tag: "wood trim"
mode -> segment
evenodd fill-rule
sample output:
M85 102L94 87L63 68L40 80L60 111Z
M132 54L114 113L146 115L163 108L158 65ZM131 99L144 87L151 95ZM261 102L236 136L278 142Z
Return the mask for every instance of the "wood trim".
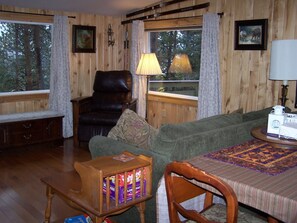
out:
M46 23L53 23L53 16L45 16L41 14L42 15L26 14L18 14L11 12L0 12L0 19L6 20L19 21L31 22Z
M209 2L207 3L200 4L198 5L194 5L182 8L172 9L174 10L165 11L148 15L127 20L122 21L121 23L122 25L133 22L133 21L138 20L142 20L153 19L157 18L161 16L164 16L173 14L180 13L197 10L207 8L208 8L210 4Z
M49 93L35 93L33 94L21 94L13 95L15 94L9 95L5 95L1 96L0 94L0 103L16 102L23 101L41 100L44 100L49 99Z
M193 107L197 107L197 100L187 99L176 98L172 97L157 95L148 94L148 101L154 101L167 103L181 105Z
M163 8L170 5L175 4L186 1L188 0L170 0L172 1L165 2L161 1L163 2L158 2L158 3L144 8L133 12L131 13L126 14L126 18L141 14L146 12L153 11L157 9Z
M152 20L146 21L144 23L144 27L146 31L149 30L167 29L180 28L185 28L202 27L203 19L203 17L201 16L196 16L192 17L188 17L173 19Z

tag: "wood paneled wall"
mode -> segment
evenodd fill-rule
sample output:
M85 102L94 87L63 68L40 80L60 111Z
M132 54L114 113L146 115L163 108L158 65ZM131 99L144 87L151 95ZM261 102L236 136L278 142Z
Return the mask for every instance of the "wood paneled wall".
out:
M189 12L179 13L164 17L160 17L160 19L171 18L179 18L191 16L199 16L206 12L225 12L220 22L220 60L222 97L223 99L223 113L229 113L240 108L245 112L262 109L262 108L279 104L280 91L282 82L269 80L270 51L272 40L281 39L297 39L297 0L211 0L207 1L197 0L190 0L185 2L169 6L161 10L165 11L201 3L210 2L210 7L206 9ZM76 54L70 53L71 77L70 75L72 97L87 95L91 94L95 71L98 69L107 70L129 68L129 52L125 52L123 45L125 27L121 25L121 21L127 19L123 16L123 18L95 15L71 13L70 15L76 16L76 19L70 19L70 29L72 24L89 25L95 25L97 28L96 41L97 39L97 49L95 54ZM234 21L239 20L262 19L268 18L268 43L267 50L263 51L234 51ZM196 118L196 108L185 103L181 104L180 100L164 100L157 97L150 97L149 108L149 121L156 126L169 122L179 122ZM30 102L13 102L9 103L0 99L0 113L23 111L27 109L38 110L42 109L46 103L39 103L31 102L29 106L23 105ZM289 81L289 86L287 106L294 110L296 81ZM107 32L108 24L112 25L116 42L115 47L107 47ZM12 10L45 13L40 10L35 10L1 7ZM69 45L71 49L71 34L69 40ZM187 120L183 118L187 116Z
M262 109L262 108L275 105L280 103L279 99L282 81L273 81L269 80L270 53L272 40L291 39L297 39L297 0L246 0L242 1L236 0L227 0L224 4L220 1L211 0L211 11L223 11L224 15L221 20L220 31L220 55L221 75L223 102L223 109L225 113L231 112L242 107L244 112ZM234 51L234 21L238 20L261 19L268 18L268 39L267 50L263 51ZM290 81L289 84L288 100L286 105L293 109L295 100L296 81Z
M229 113L238 109L243 109L244 112L255 111L263 108L280 104L281 90L282 81L269 81L270 52L272 40L291 39L297 39L297 0L228 0L224 1L218 0L210 0L210 6L207 12L224 13L220 23L220 60L222 104L223 113ZM259 51L234 51L234 22L239 20L264 19L268 18L268 39L267 50ZM182 114L176 111L183 108L179 103L169 102L160 102L163 100L155 100L151 99L149 103L149 121L157 126L167 122L175 122L184 121L178 116L190 117L195 119L197 110L191 109L184 110ZM296 81L289 81L289 86L287 106L294 110L295 97L296 91ZM181 18L189 16L196 16L205 13L205 10L197 10L194 12L188 12L167 16L161 18ZM180 8L196 4L204 3L206 1L196 0L178 4ZM156 114L161 115L165 109L166 115L156 118ZM194 108L189 105L188 108ZM166 8L164 11L170 10Z

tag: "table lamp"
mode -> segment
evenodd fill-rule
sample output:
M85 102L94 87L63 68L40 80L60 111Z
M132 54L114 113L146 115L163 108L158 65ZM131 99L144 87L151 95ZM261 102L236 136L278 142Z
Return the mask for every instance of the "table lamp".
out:
M159 75L163 74L160 67L159 63L155 54L156 53L143 53L141 56L136 72L136 74L142 76L146 76L147 80L147 85L146 100L146 104L148 101L148 86L149 76L158 75ZM147 119L147 115L146 113L146 117Z
M270 65L270 75L269 79L272 80L281 80L283 81L282 90L281 105L284 106L287 100L286 95L287 97L288 87L288 81L291 80L297 80L297 40L274 40L276 41L272 41L271 60Z
M188 55L184 54L176 54L174 57L172 62L169 68L169 73L192 73L192 68L189 59Z

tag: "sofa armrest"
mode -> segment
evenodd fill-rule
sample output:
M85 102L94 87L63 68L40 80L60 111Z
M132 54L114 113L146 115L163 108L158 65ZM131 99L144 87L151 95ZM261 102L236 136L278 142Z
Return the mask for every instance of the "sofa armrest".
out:
M84 96L86 97L81 97L75 98L71 100L72 104L73 112L73 133L74 145L77 146L78 146L79 142L78 141L78 129L79 115L82 113L89 111L91 107L90 104L92 100L92 97L88 96Z
M129 109L135 112L136 112L137 100L138 99L133 99L129 102L124 103L122 109L122 113L125 109Z

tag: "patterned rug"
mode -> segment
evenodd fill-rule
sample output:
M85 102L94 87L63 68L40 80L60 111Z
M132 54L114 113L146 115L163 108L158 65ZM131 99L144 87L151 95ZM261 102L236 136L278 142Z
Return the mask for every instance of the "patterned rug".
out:
M276 175L296 166L297 166L297 149L289 149L274 147L268 143L258 140L254 139L245 143L230 147L217 151L205 155L205 157L217 160L240 166L271 175Z

